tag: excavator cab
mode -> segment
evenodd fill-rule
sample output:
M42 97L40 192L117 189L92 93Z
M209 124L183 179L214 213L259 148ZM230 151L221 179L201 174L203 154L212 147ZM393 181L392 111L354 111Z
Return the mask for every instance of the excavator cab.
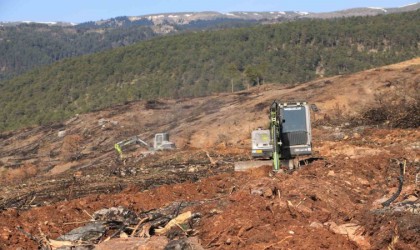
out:
M175 149L175 145L174 143L169 141L169 134L167 133L157 133L159 134L155 134L154 143L154 150L162 150L171 149Z
M273 146L273 171L280 171L280 165L286 165L290 169L299 168L299 156L304 155L311 155L312 153L310 114L310 106L305 102L279 103L275 100L270 108L270 123L271 139Z
M281 158L288 159L298 156L303 155L311 155L312 151L310 113L310 107L304 102L298 102L294 103L285 103L279 105L279 112L281 125L280 126L280 137L282 145L281 148Z

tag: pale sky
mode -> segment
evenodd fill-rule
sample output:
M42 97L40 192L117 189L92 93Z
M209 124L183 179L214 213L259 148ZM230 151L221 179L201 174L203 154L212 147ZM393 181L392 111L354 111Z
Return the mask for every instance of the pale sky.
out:
M151 14L174 12L207 11L229 12L234 11L296 11L319 12L326 12L358 7L398 7L414 3L416 3L416 0L353 0L343 1L337 0L333 1L315 0L245 0L241 1L237 0L117 0L119 1L111 0L0 0L0 22L11 21L35 21L40 22L59 21L79 23L89 21L97 21L103 19L107 19L119 16L135 16Z

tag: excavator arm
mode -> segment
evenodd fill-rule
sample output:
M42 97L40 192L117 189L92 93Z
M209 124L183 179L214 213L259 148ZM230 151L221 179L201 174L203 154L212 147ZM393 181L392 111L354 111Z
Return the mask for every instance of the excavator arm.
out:
M278 103L275 101L271 104L270 111L270 131L271 141L273 148L273 168L276 172L280 170L280 148L281 144L280 135L280 124L279 117L280 119L279 112L279 107Z
M130 138L119 142L114 145L114 147L117 152L120 156L121 160L124 156L123 155L123 149L127 147L134 144L138 144L147 147L149 150L150 148L150 147L147 143L142 140L137 136L134 136Z

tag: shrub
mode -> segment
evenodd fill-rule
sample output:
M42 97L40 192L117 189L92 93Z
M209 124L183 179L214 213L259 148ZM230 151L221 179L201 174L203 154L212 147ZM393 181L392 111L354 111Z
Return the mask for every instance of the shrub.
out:
M403 84L377 94L375 97L375 101L374 105L363 109L360 114L360 119L363 124L368 125L384 125L393 128L418 128L420 125L420 101L419 84L414 83L410 86L406 84Z

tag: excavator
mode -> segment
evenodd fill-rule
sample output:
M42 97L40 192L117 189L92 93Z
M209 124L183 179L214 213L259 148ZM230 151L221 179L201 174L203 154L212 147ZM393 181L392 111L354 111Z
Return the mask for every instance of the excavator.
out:
M133 136L125 140L119 142L114 145L114 147L122 160L124 157L123 151L127 148L133 145L138 145L146 147L148 150L148 152L152 152L160 150L175 149L175 145L174 143L169 141L169 134L167 133L158 133L154 135L153 147L149 146L149 144L144 141L137 136Z
M252 142L251 154L254 159L258 159L261 161L239 162L235 164L235 170L239 171L268 164L266 159L272 159L273 171L276 172L283 171L283 165L289 170L297 169L303 160L311 158L312 152L311 119L310 110L317 110L316 105L310 105L305 102L287 102L281 103L274 100L269 109L269 129L260 129L251 132Z

